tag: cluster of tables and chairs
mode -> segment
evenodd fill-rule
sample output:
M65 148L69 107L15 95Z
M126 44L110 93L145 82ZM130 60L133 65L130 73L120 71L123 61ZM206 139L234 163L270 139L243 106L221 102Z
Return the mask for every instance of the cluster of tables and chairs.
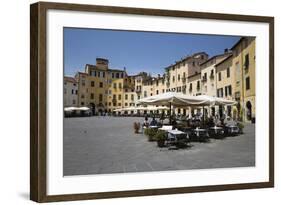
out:
M177 146L182 145L186 145L191 142L208 142L212 138L218 139L222 139L229 136L233 136L237 135L241 133L241 131L236 122L232 120L228 120L224 123L221 123L218 125L211 120L203 123L202 120L196 119L182 119L177 121L177 123L170 125L161 124L160 121L151 125L147 124L146 127L160 130L165 131L166 135L166 143L165 141L166 146L176 145Z

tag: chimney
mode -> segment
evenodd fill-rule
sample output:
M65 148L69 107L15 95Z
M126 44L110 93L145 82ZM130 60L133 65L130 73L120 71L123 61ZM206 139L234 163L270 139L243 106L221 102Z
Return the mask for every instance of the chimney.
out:
M228 48L225 48L224 51L224 53L228 53Z

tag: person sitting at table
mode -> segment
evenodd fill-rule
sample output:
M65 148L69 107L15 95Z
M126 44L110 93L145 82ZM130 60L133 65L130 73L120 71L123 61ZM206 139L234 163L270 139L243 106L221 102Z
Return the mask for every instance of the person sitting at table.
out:
M228 115L224 121L224 124L227 126L237 126L237 122L236 122L229 116Z
M149 126L148 117L146 116L145 115L145 119L143 123L143 128L148 128Z
M222 124L220 119L218 115L217 114L214 120L215 127L216 126L221 126Z
M158 123L157 122L155 118L156 117L153 117L151 123L150 121L150 126L157 126Z

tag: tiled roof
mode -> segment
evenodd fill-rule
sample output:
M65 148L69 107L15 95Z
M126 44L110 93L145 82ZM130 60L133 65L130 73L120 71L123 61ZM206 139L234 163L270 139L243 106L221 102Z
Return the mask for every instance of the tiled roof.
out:
M72 77L68 76L64 76L64 80L68 82L77 83L76 79Z

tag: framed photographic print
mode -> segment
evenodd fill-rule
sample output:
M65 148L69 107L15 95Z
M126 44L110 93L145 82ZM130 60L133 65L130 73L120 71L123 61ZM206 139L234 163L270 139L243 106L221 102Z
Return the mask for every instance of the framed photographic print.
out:
M39 202L44 202L138 196L274 187L274 17L164 10L40 2L31 5L30 26L31 97L30 108L31 129L30 144L30 199Z

